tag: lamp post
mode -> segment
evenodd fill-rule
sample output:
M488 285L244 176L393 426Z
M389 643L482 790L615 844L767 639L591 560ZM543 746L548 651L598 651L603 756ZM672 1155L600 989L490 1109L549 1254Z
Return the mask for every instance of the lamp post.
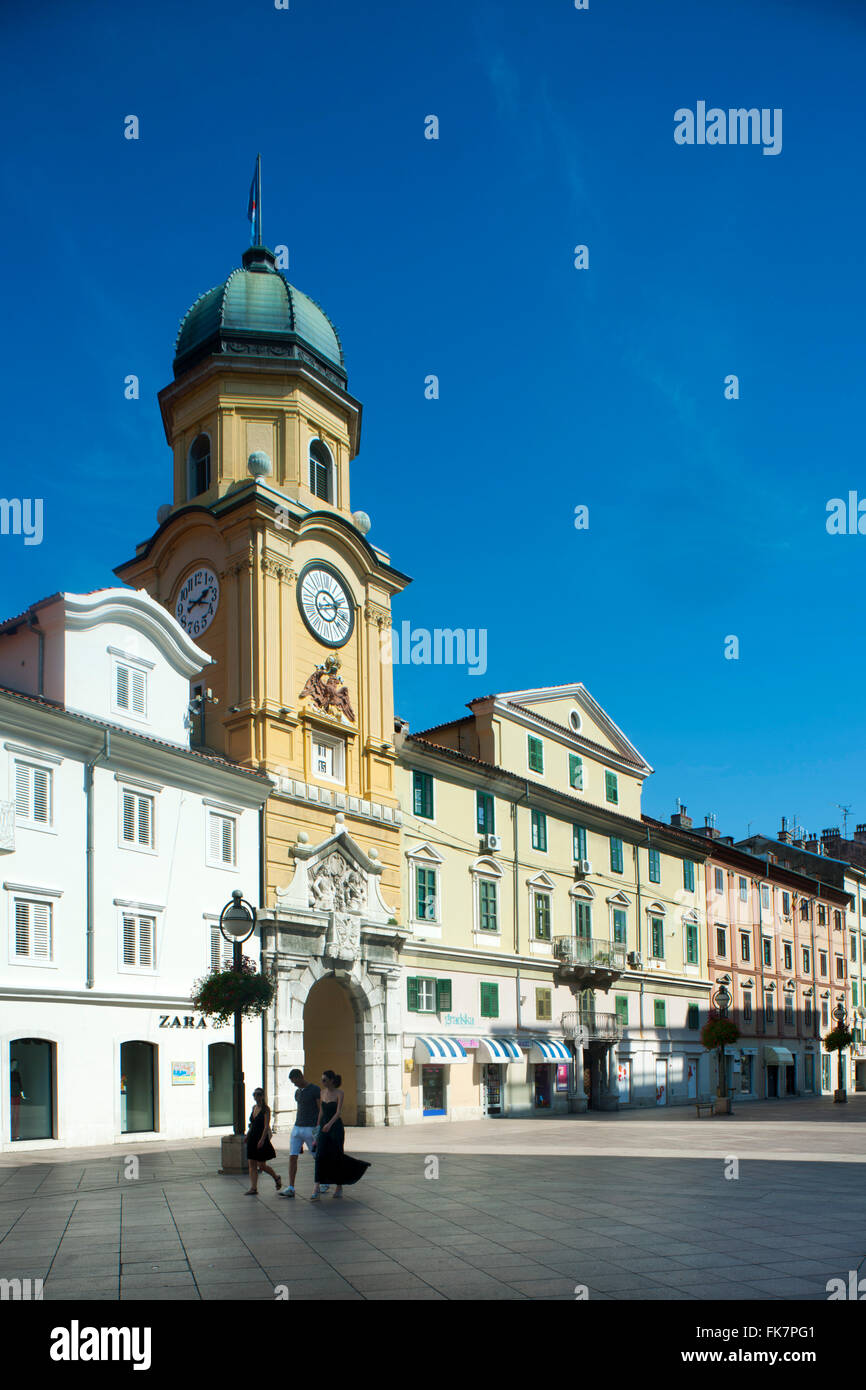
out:
M838 1051L838 1065L837 1088L834 1095L834 1103L847 1103L847 1094L843 1059L844 1049L840 1047ZM847 1022L847 1011L841 999L833 1011L833 1016L838 1028L841 1029L845 1027Z
M223 1171L243 1171L245 1167L242 1151L245 1129L245 1093L242 1051L242 1012L238 1008L234 1012L233 1100L233 1136L228 1141L224 1138L222 1148ZM255 909L244 899L240 889L232 892L232 901L223 908L219 921L219 930L224 939L232 943L233 949L232 969L239 972L242 964L241 946L255 931Z
M711 1002L718 1012L720 1020L724 1020L727 1016L727 1010L731 1002L732 997L725 984L721 983L711 997ZM719 1080L718 1095L723 1102L728 1100L724 1048L724 1043L719 1044ZM726 1111L730 1108L726 1103L721 1108Z

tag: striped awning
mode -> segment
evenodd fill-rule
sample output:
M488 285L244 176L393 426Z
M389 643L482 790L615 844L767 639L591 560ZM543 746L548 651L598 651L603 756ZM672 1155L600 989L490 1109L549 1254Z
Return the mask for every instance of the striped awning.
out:
M499 1036L480 1036L478 1054L495 1063L507 1063L522 1059L522 1052L519 1044L514 1038Z
M556 1038L531 1038L529 1056L530 1060L540 1060L553 1063L568 1062L572 1060L572 1055L564 1043Z
M427 1064L446 1064L466 1063L471 1059L458 1039L447 1035L423 1036L418 1035L415 1039L414 1060Z

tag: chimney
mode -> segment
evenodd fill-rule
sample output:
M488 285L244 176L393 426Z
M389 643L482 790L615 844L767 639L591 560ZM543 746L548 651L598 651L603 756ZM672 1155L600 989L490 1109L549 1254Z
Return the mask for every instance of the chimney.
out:
M776 838L781 842L786 844L791 843L792 836L787 827L787 817L782 816L781 828Z
M679 809L676 813L671 816L671 826L685 830L690 830L693 824L692 819L686 813L687 809L685 805L678 803Z
M854 841L860 843L866 843L866 824L861 823L855 827L854 836Z
M715 815L705 815L705 821L704 826L694 828L695 832L710 839L716 840L720 838L720 833L716 827L715 820Z
M830 854L833 849L839 847L841 839L840 831L838 827L834 827L822 829L822 839L825 845L825 851Z
M817 837L811 836L804 842L804 848L809 852L817 854L820 852L819 847L819 842Z
M793 847L800 849L805 849L805 840L802 838L796 838L792 840Z

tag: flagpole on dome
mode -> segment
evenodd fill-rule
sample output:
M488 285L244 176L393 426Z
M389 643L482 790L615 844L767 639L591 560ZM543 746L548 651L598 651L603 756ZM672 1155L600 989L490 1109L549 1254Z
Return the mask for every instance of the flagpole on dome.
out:
M258 224L258 236L257 245L263 246L262 221L262 201L261 178L261 155L257 154L257 175L258 191L257 202Z
M251 224L251 245L257 247L262 246L262 224L261 175L261 157L258 153L255 171L250 190L248 205L247 217Z

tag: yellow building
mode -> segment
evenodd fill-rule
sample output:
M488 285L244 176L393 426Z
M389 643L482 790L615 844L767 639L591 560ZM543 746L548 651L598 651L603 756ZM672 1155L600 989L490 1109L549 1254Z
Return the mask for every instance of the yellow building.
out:
M708 998L703 865L708 850L702 839L641 815L641 788L652 769L582 684L491 695L471 702L469 716L416 734L401 733L399 779L404 814L403 891L409 937L403 950L405 1119L566 1112L595 1107L686 1102L708 1086L707 1062L698 1037Z
M275 787L264 812L261 878L258 891L263 959L278 977L278 1003L268 1022L266 1081L277 1119L295 1109L288 1070L301 1064L313 1078L327 1065L345 1074L347 1121L378 1122L400 1105L399 1058L388 1067L386 1053L399 948L400 816L396 789L391 666L380 658L392 599L409 581L368 538L369 517L350 508L350 466L360 447L361 405L349 394L341 344L329 317L279 273L272 252L254 245L226 281L198 299L183 318L177 340L173 381L159 394L162 417L173 460L173 501L160 511L158 529L115 573L163 603L214 660L207 686L191 690L197 744L269 773ZM389 1047L400 1049L396 1027Z

